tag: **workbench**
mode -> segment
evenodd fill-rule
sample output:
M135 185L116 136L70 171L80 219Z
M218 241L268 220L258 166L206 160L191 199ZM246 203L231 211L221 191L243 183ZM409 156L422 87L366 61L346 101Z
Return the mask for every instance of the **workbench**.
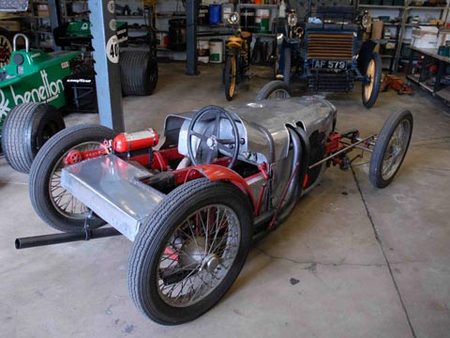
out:
M433 95L445 100L447 104L450 104L450 85L447 86L442 84L442 80L446 75L450 74L450 57L439 55L437 48L421 48L410 46L411 52L407 69L407 79L417 84ZM422 56L423 57L421 69L416 73L413 71L417 68L414 65L415 60L417 60L417 56ZM432 74L429 70L430 65L437 65L437 72ZM430 85L429 80L434 76L434 81Z

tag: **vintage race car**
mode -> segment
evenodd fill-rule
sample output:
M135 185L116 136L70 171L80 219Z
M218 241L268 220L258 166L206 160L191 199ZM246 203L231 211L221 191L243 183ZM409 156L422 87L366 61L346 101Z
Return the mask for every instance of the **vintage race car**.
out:
M158 323L170 325L183 323L197 318L217 303L236 279L246 259L252 240L274 229L287 218L299 199L318 183L326 168L334 164L345 170L351 166L350 152L355 149L372 153L369 178L375 187L383 188L390 184L400 167L408 149L413 127L413 118L409 111L391 114L379 134L361 137L356 129L341 134L335 129L337 112L331 103L317 96L259 100L246 104L227 107L207 106L197 111L167 116L162 138L153 129L116 135L112 130L96 125L75 126L61 131L47 142L37 156L30 174L30 195L33 207L39 216L52 227L66 233L16 239L17 249L122 234L133 243L129 265L128 282L130 294L137 307L147 316ZM107 222L113 227L99 228Z

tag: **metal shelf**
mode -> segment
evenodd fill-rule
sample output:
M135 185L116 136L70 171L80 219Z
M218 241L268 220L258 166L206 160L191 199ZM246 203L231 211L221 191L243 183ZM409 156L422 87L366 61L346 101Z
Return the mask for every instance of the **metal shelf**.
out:
M358 6L362 8L366 8L371 9L369 8L376 9L404 9L404 6L385 5L375 5L365 4L361 4Z

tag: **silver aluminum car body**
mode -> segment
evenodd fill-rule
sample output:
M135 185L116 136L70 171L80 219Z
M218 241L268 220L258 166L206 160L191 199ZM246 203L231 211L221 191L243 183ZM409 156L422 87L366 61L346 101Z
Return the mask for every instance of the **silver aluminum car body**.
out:
M277 205L288 182L292 168L288 125L294 128L302 128L308 136L317 131L330 135L334 127L336 116L336 109L329 102L318 96L312 96L281 100L270 100L227 107L227 111L232 113L237 123L240 137L243 141L239 151L239 159L255 165L265 162L270 166L273 173L272 192L273 205ZM79 200L132 241L136 238L140 226L153 211L162 202L165 195L157 190L144 184L141 180L154 174L140 166L123 160L111 154L82 162L63 169L61 184ZM164 134L166 139L162 146L178 144L178 152L188 157L188 129L194 112L175 115L169 115L166 120ZM232 136L229 123L222 119L220 126L220 137ZM262 179L249 180L250 189L255 193L260 189L263 183Z

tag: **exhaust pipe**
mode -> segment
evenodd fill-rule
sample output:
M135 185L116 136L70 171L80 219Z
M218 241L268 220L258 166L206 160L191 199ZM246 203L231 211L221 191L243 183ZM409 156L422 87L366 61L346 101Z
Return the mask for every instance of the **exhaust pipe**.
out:
M75 232L54 234L19 238L15 239L15 248L19 250L29 248L43 246L65 243L77 241L84 241L93 239L117 236L122 234L114 228L110 227L107 228L103 228L91 230L87 232Z

